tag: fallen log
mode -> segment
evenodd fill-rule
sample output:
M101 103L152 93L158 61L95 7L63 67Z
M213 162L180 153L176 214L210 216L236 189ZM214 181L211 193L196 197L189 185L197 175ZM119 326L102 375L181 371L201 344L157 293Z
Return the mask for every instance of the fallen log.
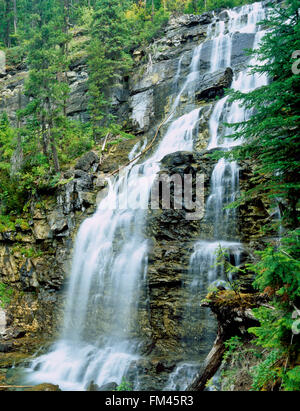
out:
M207 296L205 302L201 306L210 308L217 318L218 324L218 330L216 339L213 346L204 363L204 367L195 377L191 384L188 386L187 391L204 391L209 380L215 375L222 363L224 353L226 352L225 342L233 336L246 334L249 327L257 326L258 322L251 312L251 308L264 304L266 301L266 297L256 294L237 294L230 290L224 290L216 293L212 293Z
M197 374L193 381L187 389L189 391L204 391L205 388L208 381L215 375L219 368L222 362L223 356L225 352L226 348L221 336L218 335L211 350L206 359L205 366L203 371Z

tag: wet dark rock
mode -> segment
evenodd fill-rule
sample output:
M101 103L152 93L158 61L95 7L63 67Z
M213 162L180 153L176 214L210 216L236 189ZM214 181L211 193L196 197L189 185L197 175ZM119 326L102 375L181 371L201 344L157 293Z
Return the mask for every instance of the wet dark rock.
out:
M227 11L225 10L221 12L221 14L220 12L218 16L220 20L225 21L229 19L229 15Z
M176 166L184 164L189 164L193 162L193 153L189 152L186 152L180 151L178 152L172 153L165 156L161 161L162 164L167 167L172 169L175 165Z
M112 383L108 383L103 385L99 388L98 389L97 391L115 391L118 386L118 384L114 382L110 382Z
M76 164L75 167L76 170L82 170L86 172L89 171L94 164L98 164L100 159L99 158L97 154L92 151L90 151L81 157Z
M10 339L17 339L22 338L26 335L26 331L17 327L10 327L12 328L8 328L5 330L5 334L3 338L7 340Z
M225 89L230 87L233 79L233 72L232 70L229 66L225 71L223 75L211 86L196 93L196 99L199 101L204 100L208 101L216 98L217 97L223 97L224 95Z
M74 172L73 170L69 170L65 172L63 176L65 179L70 179L74 177Z
M80 170L75 170L76 185L76 189L79 191L88 191L93 189L93 180L91 175Z
M101 386L98 385L93 382L95 381L91 381L89 385L87 386L86 391L116 391L116 389L118 386L118 384L114 382L107 383Z
M14 346L12 342L1 342L0 340L0 353L8 353L13 351L14 350Z
M204 14L198 15L188 14L179 16L175 16L171 18L169 23L167 27L166 28L166 32L176 29L182 29L182 27L188 27L200 25L205 25L211 23L213 15L213 14L209 12L205 12Z
M99 391L99 387L100 388L96 383L95 385L94 381L91 381L89 385L87 386L86 391Z
M45 391L56 392L61 391L61 390L58 385L54 385L49 383L44 383L42 384L41 384L34 386L30 388L26 388L25 391Z
M169 360L163 361L165 360L162 360L158 361L155 367L158 374L164 372L172 372L176 366L176 363L173 361Z
M253 45L255 35L251 33L238 33L238 32L233 35L232 49L231 62L231 67L233 67L233 65L237 65L243 63L248 57L246 51L247 50L251 49Z

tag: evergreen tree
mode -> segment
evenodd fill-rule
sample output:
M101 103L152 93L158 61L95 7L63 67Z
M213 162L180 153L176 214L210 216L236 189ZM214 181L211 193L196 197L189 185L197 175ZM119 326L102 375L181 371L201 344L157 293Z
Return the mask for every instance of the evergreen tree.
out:
M233 150L234 157L239 160L250 159L255 168L254 189L244 194L251 198L259 194L274 203L279 201L281 208L285 233L278 242L269 245L262 251L258 252L254 263L246 265L250 272L255 274L254 287L269 297L271 304L252 310L261 325L248 330L256 336L254 342L259 346L264 348L264 358L253 370L253 390L300 390L300 369L297 357L299 353L299 330L295 325L299 324L300 284L299 243L299 210L297 206L299 199L299 160L300 156L299 133L300 104L299 100L300 82L299 70L295 69L294 50L300 50L300 25L298 9L299 3L294 0L287 0L284 7L274 5L274 13L263 23L268 30L259 48L255 53L262 64L253 67L253 72L268 74L269 84L246 94L239 92L232 93L232 97L253 113L251 119L235 125L236 130L232 138L243 138L244 144Z
M66 34L65 32L63 8L53 2L52 5L52 13L56 11L56 19L52 17L48 23L48 14L43 16L43 21L40 22L40 27L36 26L32 38L28 44L28 55L27 59L30 70L29 74L29 78L26 84L26 94L32 98L30 103L23 113L26 117L34 117L37 121L37 134L40 138L41 147L45 158L49 158L49 145L54 168L57 173L60 169L56 145L57 130L64 114L64 107L69 90L64 78L64 74L67 68L67 62L65 55Z
M298 9L299 3L294 0L287 0L287 8L275 7L274 12L269 19L263 22L264 26L269 30L263 39L260 48L255 53L262 64L253 68L253 72L266 73L270 81L268 85L245 94L239 92L233 93L233 98L239 100L244 107L255 113L249 120L235 126L237 130L233 138L243 138L244 144L234 150L235 157L239 159L251 159L255 162L256 188L248 194L251 196L259 193L264 196L268 196L272 200L279 199L282 213L284 214L286 223L295 228L298 224L297 202L299 197L299 163L300 153L299 136L300 102L299 98L300 84L300 76L292 67L295 61L292 57L294 50L300 50L300 26Z
M126 1L121 3L117 0L102 0L96 2L92 26L90 32L91 39L89 49L89 60L88 58L90 80L89 87L91 116L92 118L95 140L101 134L99 130L100 125L108 125L112 118L107 114L107 107L109 102L108 89L118 77L128 70L131 66L131 58L128 52L128 48L130 43L130 33L128 24L124 12L128 3Z

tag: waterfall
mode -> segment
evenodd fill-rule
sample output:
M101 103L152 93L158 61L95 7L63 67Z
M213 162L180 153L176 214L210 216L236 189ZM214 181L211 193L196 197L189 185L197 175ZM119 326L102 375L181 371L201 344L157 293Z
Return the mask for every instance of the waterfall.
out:
M0 337L5 334L6 328L7 319L6 318L6 314L4 310L3 310L1 306L0 309Z
M63 329L60 337L48 353L33 360L29 370L27 380L37 384L45 381L59 385L61 389L74 390L82 390L92 381L99 386L112 382L119 384L132 361L138 358L139 332L137 322L139 297L147 269L148 239L143 235L150 191L154 180L159 170L159 161L167 154L178 151L192 150L195 130L197 130L200 109L193 104L194 100L196 83L199 76L199 64L201 53L201 46L197 46L193 52L189 73L171 108L168 128L156 151L142 164L131 164L117 177L110 179L108 193L99 205L95 214L83 222L77 235L70 279L67 294ZM185 92L190 102L188 106L189 111L176 119L175 112ZM129 155L131 159L138 148L137 145ZM181 67L180 58L177 71L179 78Z
M27 381L33 383L47 382L59 385L61 389L84 390L91 381L100 386L112 382L119 384L132 362L139 358L139 345L140 341L138 321L139 298L143 290L148 261L148 238L144 235L149 198L152 185L160 169L159 162L165 155L178 151L192 151L201 110L194 102L197 84L200 77L199 68L203 43L193 49L189 73L171 105L166 131L155 152L141 164L134 162L127 167L116 177L110 177L107 196L101 201L95 214L82 223L76 238L71 272L67 292L63 326L60 337L47 353L33 360L27 376ZM208 284L224 279L222 269L215 266L216 252L220 246L225 249L235 265L239 265L242 246L238 240L235 212L231 210L224 210L224 206L234 201L238 188L238 165L223 158L216 165L212 173L211 192L207 202L206 220L212 224L213 230L207 238L202 238L196 243L191 257L189 273L190 280L189 291L190 297L186 310L187 314L193 310L203 323L207 324L207 314L201 311L198 304ZM218 22L216 16L208 31L213 46L208 73L230 66L234 32L256 33L258 21L263 17L264 13L261 3L254 3L228 12L228 20ZM236 142L226 138L231 129L221 126L224 121L230 123L247 117L252 113L247 113L235 103L229 103L225 96L215 106L209 122L210 140L207 148L230 149ZM168 383L169 389L184 389L199 366L199 361L179 364ZM248 91L265 84L263 77L249 75L249 70L242 70L234 79L233 86L236 90ZM173 86L177 91L181 71L182 55L179 59ZM128 157L134 158L135 153L143 149L136 145ZM261 36L261 32L257 32L255 39L256 46ZM189 102L182 107L182 96ZM208 334L214 338L214 326ZM213 342L209 339L208 347Z
M196 85L199 78L199 64L203 45L202 43L195 48L193 53L192 60L190 64L190 68L189 73L171 108L170 113L169 121L174 117L176 110L180 103L182 96L186 93L190 101L193 102L195 95ZM179 59L177 73L180 73L181 67L182 59ZM175 81L179 81L175 77Z
M213 171L211 179L211 193L207 201L206 210L207 208L206 217L213 225L214 235L214 239L233 237L237 236L237 230L235 218L235 209L224 209L224 206L232 203L235 199L238 192L239 184L238 177L239 169L236 162L229 162L222 158L221 158L216 165Z
M206 210L205 221L212 226L212 230L196 243L190 259L190 267L188 277L188 291L190 296L185 315L186 327L190 327L189 333L193 335L198 326L192 323L191 318L198 318L206 327L201 343L208 347L212 346L211 326L212 318L206 309L201 309L200 304L201 299L205 296L210 285L228 287L226 280L228 275L224 277L224 268L217 263L218 250L222 250L227 256L231 264L237 267L240 265L243 246L239 241L235 209L224 208L234 201L239 189L239 170L237 162L229 162L225 158L221 158L214 167L211 178L211 191L206 204ZM220 69L224 69L230 65L233 37L236 32L245 33L255 33L253 48L257 48L265 32L260 30L258 24L265 16L265 10L261 3L255 3L227 12L229 17L227 23L221 20L213 23L209 31L213 37L209 72L213 72ZM252 113L247 111L236 102L229 103L228 95L218 100L209 119L209 127L210 137L207 149L229 150L233 146L242 144L242 140L236 141L225 137L232 133L231 128L222 124L239 122L249 119ZM185 390L198 370L201 359L195 357L193 361L180 363L170 376L165 390ZM246 93L267 84L266 75L252 74L250 68L247 68L236 74L231 87L235 90ZM253 58L247 63L250 67L259 63Z

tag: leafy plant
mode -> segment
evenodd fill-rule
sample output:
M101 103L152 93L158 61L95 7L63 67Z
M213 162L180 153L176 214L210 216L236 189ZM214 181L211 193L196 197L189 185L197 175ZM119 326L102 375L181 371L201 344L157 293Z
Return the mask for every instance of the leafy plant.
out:
M256 336L255 343L260 346L266 348L268 353L266 359L254 369L253 380L253 389L260 389L269 384L274 384L278 379L283 387L292 387L298 384L298 388L300 388L299 381L296 376L299 371L298 367L294 372L296 358L300 348L299 339L293 333L293 313L299 304L300 290L299 233L299 229L289 233L286 237L282 238L279 246L269 246L263 251L258 253L260 257L259 261L248 266L256 273L256 279L254 284L259 290L268 294L271 299L271 306L263 306L253 310L255 317L259 320L260 326L251 328L248 330Z
M228 286L233 290L238 297L240 297L240 293L241 281L238 276L242 274L246 271L238 267L237 267L230 263L229 259L228 258L228 251L220 246L217 251L216 266L220 266L225 275Z
M12 289L8 287L8 285L1 282L0 283L0 306L3 308L10 303L11 297L13 293L13 291Z
M223 361L227 361L230 357L232 360L232 361L236 361L236 357L240 358L239 357L239 348L241 348L242 344L242 342L241 337L235 336L234 336L224 342L226 349L226 351L223 357ZM232 358L235 357L234 359Z
M122 381L119 386L116 387L116 391L132 391L132 384L125 380L127 379L123 378L122 377Z

